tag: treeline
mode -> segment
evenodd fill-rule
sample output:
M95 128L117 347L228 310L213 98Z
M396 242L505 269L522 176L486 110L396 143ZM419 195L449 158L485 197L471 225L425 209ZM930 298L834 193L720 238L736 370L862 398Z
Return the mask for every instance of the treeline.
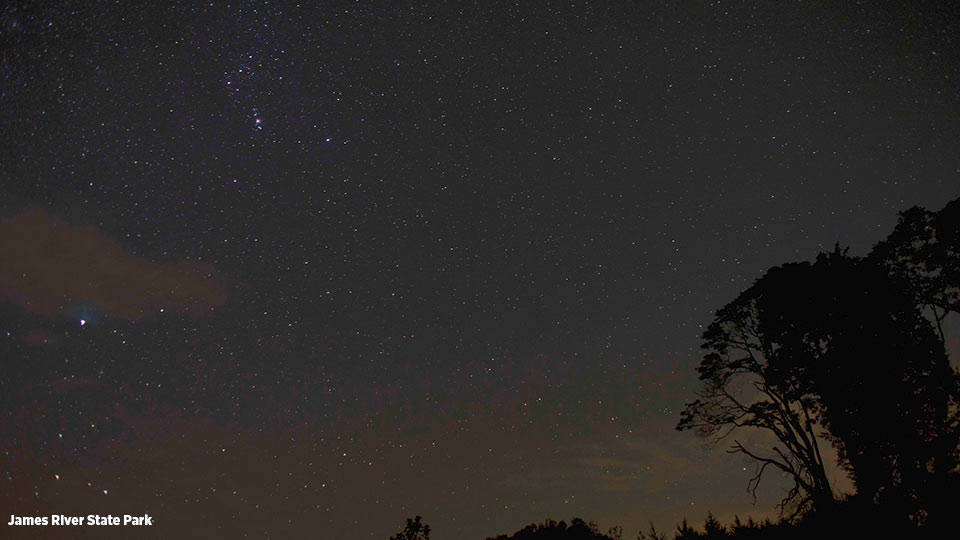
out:
M692 526L685 519L673 529L658 530L652 522L647 530L640 531L634 536L627 536L622 527L612 527L602 533L596 523L573 517L570 522L549 520L542 523L533 523L513 533L489 537L485 540L742 540L803 540L815 538L822 539L942 539L955 537L956 524L935 530L931 527L916 528L908 524L892 524L879 513L880 508L858 508L856 503L845 501L838 503L831 514L809 514L793 520L782 519L777 521L734 518L731 523L722 523L711 515L698 527ZM389 540L430 540L430 530L417 515L416 521L408 519L408 528ZM956 499L955 493L943 496Z
M539 524L531 524L512 534L489 537L485 540L719 540L723 539L734 540L879 539L942 539L956 537L956 523L946 527L925 527L917 528L909 524L892 524L875 508L857 508L856 502L839 502L831 514L810 514L791 520L784 519L756 521L751 518L743 520L735 516L731 523L722 523L711 515L698 527L690 525L686 519L672 529L658 530L652 522L647 530L640 531L634 536L628 536L621 527L611 527L604 534L595 523L574 518L568 523L549 520ZM429 540L429 536L410 537L410 540ZM943 494L956 499L955 494Z

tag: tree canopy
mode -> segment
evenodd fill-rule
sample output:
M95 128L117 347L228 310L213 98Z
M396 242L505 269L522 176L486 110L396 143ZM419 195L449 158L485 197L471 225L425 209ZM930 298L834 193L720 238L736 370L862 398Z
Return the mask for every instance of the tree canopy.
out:
M956 200L938 213L915 208L903 213L893 234L866 257L853 257L838 247L812 262L791 263L773 268L721 310L703 334L705 355L698 369L703 386L697 399L687 404L677 427L681 430L694 429L702 436L721 440L740 428L751 427L771 432L778 442L766 450L748 447L735 438L731 451L749 456L759 464L750 486L754 491L764 472L772 467L788 475L795 483L781 505L795 513L832 506L837 496L826 476L821 446L826 440L837 449L839 465L848 472L861 499L897 509L901 518L919 523L943 510L942 490L956 480L960 390L960 376L947 359L942 322L948 314L958 312L958 236L960 205Z
M612 536L605 535L598 531L595 523L585 521L579 518L573 518L569 524L564 521L547 520L543 523L529 525L509 536L503 534L486 540L549 540L553 539L560 540L614 540Z
M407 518L405 527L402 531L395 535L391 536L390 540L429 540L431 530L430 526L422 522L422 517L418 515L413 519Z
M955 199L938 212L933 212L920 207L913 207L901 213L894 231L884 241L876 244L868 259L883 267L890 275L898 276L914 296L915 302L923 309L928 310L936 324L942 341L944 339L942 322L949 313L960 313L960 199Z

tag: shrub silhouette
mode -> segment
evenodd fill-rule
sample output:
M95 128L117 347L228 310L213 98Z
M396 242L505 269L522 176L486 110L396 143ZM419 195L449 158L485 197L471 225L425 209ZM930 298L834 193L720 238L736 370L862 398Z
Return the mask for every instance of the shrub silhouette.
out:
M595 523L585 521L579 518L573 518L569 525L563 521L548 520L543 523L529 525L509 536L503 535L488 538L487 540L615 540L615 539L599 532Z
M407 518L405 529L394 536L391 536L390 540L429 540L430 536L430 526L422 523L422 517L418 515L413 519Z

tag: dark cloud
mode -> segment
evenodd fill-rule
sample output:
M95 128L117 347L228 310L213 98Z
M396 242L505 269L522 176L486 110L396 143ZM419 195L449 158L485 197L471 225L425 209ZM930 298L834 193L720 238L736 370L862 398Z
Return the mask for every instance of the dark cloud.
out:
M160 263L138 257L126 251L116 242L92 227L77 227L39 208L28 208L13 216L0 219L0 300L18 305L31 312L46 316L57 316L67 305L77 302L88 302L96 305L109 315L133 321L160 309L169 309L188 314L200 315L225 302L226 294L211 266L187 263Z

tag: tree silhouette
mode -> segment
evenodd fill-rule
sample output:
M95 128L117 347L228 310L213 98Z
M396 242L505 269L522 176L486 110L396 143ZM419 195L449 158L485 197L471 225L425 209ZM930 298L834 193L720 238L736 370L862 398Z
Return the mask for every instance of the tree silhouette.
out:
M812 316L819 317L820 335L828 344L817 360L804 366L806 383L817 396L830 437L838 451L840 462L855 482L858 495L869 501L899 508L914 519L930 499L927 487L938 483L935 472L952 468L956 437L950 410L960 397L957 373L950 366L943 344L930 322L922 317L906 284L880 270L870 262L832 257L819 284L823 303Z
M693 528L688 525L686 518L683 518L682 522L677 526L677 530L675 534L675 540L695 540L700 538L700 535Z
M704 526L705 538L712 540L714 540L726 537L727 533L726 528L714 517L712 513L708 513Z
M888 238L875 246L869 258L886 269L890 275L899 277L902 283L907 285L912 293L918 306L929 311L936 324L941 341L945 341L942 323L949 313L960 313L960 199L955 199L937 213L916 206L900 213L897 225Z
M393 536L391 536L390 540L429 540L430 532L430 526L422 523L422 517L418 515L413 519L407 518L404 530Z
M579 518L573 518L569 525L563 521L557 522L552 520L548 520L541 524L531 524L509 536L503 535L488 538L487 540L615 540L611 537L603 534L597 529L597 525L592 522L586 522Z
M825 473L818 435L830 441L837 448L839 464L849 473L863 502L884 506L883 519L901 518L917 525L946 514L945 489L957 487L957 450L960 439L960 375L948 363L942 321L951 313L960 312L960 202L955 201L936 214L916 207L902 214L894 233L866 258L851 257L839 249L819 255L815 263L793 263L773 268L721 310L703 335L706 353L698 369L703 385L699 398L687 404L677 429L696 429L701 436L720 440L741 427L755 427L774 434L778 442L766 451L749 448L735 440L731 451L757 460L758 471L747 487L755 490L765 470L772 466L791 477L795 484L781 504L781 510L792 504L794 514L815 508L827 510L836 502Z
M960 198L950 202L936 213L917 206L900 213L897 225L887 239L877 244L866 259L885 269L887 274L913 295L914 303L934 323L941 345L945 348L946 340L943 322L952 314L960 313ZM951 512L949 499L938 494L960 491L960 380L953 374L942 376L939 400L933 401L937 408L932 415L937 421L927 426L928 433L923 445L928 449L927 463L919 465L920 473L911 496L922 501L919 505L933 527L939 527Z
M798 512L816 503L822 506L834 501L834 496L827 478L817 436L820 429L817 403L810 389L800 385L800 380L777 368L777 357L784 349L775 329L770 328L781 315L776 297L789 290L798 265L773 269L728 305L717 311L715 319L703 334L705 355L698 369L703 386L698 399L687 404L677 426L678 430L695 429L700 436L717 440L725 438L738 428L751 427L767 431L775 435L779 443L766 452L748 448L736 439L730 452L741 453L758 462L758 470L747 486L754 493L766 469L772 466L789 475L795 484L781 503L781 509L792 503Z

